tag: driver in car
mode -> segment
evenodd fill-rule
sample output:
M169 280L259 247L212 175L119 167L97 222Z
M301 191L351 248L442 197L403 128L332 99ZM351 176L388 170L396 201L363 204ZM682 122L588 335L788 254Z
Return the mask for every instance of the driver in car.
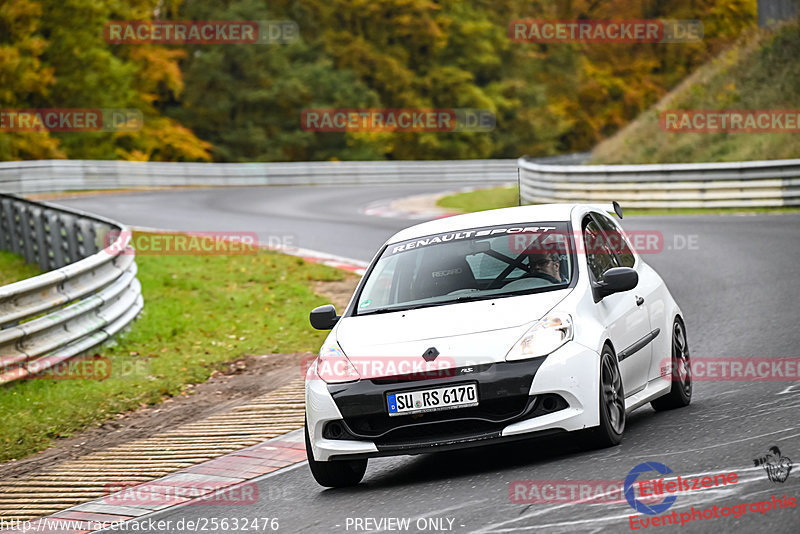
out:
M554 284L559 284L563 283L560 271L560 256L556 253L546 253L544 254L530 254L529 259L532 276L544 279Z

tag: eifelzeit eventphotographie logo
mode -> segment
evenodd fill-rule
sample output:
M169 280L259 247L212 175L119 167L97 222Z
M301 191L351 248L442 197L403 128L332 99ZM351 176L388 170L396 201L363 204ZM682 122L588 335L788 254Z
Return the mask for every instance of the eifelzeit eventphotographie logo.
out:
M781 455L780 449L776 446L771 446L767 455L753 459L755 467L762 466L766 472L770 481L783 483L785 482L792 468L792 461L787 457Z

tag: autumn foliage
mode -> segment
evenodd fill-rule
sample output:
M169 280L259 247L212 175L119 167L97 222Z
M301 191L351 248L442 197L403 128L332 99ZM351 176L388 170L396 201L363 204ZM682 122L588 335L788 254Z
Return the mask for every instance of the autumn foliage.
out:
M113 159L164 161L259 161L389 159L450 159L514 157L524 154L546 155L588 149L625 125L755 23L756 0L628 0L551 2L544 0L229 0L206 2L137 0L0 0L0 108L136 108L144 114L144 126L135 132L0 132L0 160L56 158ZM695 19L703 22L704 40L686 43L515 43L508 35L509 22L516 19ZM308 108L471 108L492 110L497 118L492 132L314 132L301 128L301 114ZM108 21L199 20L295 21L300 38L284 44L110 44L103 36Z

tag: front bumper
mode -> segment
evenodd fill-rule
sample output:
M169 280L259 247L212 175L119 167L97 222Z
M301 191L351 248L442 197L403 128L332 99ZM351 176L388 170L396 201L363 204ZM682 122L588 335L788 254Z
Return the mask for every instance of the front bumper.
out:
M310 369L306 382L306 407L308 427L315 459L319 461L422 453L461 448L585 428L599 424L598 413L599 354L572 341L546 357L514 362L501 362L458 369L449 377L420 380L409 380L398 377L328 385L316 376L315 365ZM470 382L478 384L479 406L412 415L388 416L385 394L404 390L422 389Z

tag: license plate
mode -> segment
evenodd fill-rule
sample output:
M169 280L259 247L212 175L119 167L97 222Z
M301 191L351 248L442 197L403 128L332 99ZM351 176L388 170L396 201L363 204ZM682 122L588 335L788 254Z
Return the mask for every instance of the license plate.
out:
M459 385L413 391L387 394L388 411L390 416L427 412L474 406L478 405L477 384L463 384Z

